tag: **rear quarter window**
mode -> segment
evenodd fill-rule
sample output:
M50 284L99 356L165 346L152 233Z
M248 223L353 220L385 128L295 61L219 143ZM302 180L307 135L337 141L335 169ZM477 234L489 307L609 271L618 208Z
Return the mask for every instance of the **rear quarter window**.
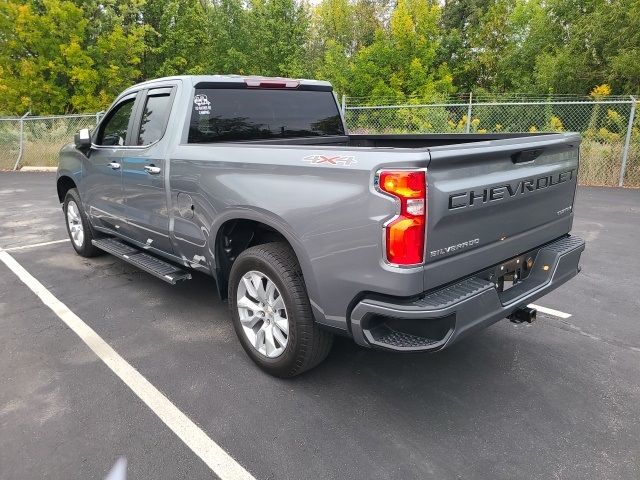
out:
M215 142L339 135L344 135L344 129L332 91L323 91L228 88L224 89L204 88L196 88L193 100L188 139L188 143L211 143Z

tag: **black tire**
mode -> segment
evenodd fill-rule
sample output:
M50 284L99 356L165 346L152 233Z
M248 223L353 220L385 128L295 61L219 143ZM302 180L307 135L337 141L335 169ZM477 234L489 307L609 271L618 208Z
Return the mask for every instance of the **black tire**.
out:
M96 236L84 211L77 189L73 188L68 191L65 197L63 205L63 210L65 217L65 222L71 243L77 254L83 257L93 257L105 253L93 245L92 241ZM70 203L76 206L79 217L79 220L82 225L83 237L81 244L78 245L72 234L69 223L69 213L68 211Z
M299 265L292 249L286 243L268 243L249 248L240 254L233 264L230 274L228 293L229 303L234 326L237 335L245 351L258 366L269 374L282 378L293 377L316 366L324 360L330 351L333 341L333 335L319 328L314 319ZM265 275L274 283L281 294L285 304L289 325L287 343L282 354L275 358L269 358L258 351L251 343L243 330L237 306L237 291L243 276L249 271L257 271Z

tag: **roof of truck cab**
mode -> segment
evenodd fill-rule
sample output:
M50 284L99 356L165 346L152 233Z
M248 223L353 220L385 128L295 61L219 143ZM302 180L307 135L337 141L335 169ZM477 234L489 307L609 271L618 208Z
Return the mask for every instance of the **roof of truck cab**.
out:
M182 75L180 76L174 76L157 78L148 80L135 85L136 86L141 86L158 82L172 80L180 80L192 83L194 85L205 82L228 83L243 83L247 80L274 81L292 81L297 82L302 85L313 85L331 87L331 83L327 81L310 79L304 79L280 77L275 77L232 75Z

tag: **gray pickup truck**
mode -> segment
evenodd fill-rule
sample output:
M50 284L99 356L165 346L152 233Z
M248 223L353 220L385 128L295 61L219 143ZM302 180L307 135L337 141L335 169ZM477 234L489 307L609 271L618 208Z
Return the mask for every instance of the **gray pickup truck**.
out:
M577 274L584 241L570 234L579 160L580 136L572 134L349 135L330 84L322 81L211 75L163 78L135 85L119 95L94 131L83 130L61 152L56 186L74 249L84 257L106 251L170 283L189 280L194 269L214 277L218 295L228 301L234 326L243 348L258 366L275 376L290 377L314 367L328 355L334 334L349 336L359 345L401 352L438 351L470 333L508 316L514 321L532 321L537 313L527 305Z

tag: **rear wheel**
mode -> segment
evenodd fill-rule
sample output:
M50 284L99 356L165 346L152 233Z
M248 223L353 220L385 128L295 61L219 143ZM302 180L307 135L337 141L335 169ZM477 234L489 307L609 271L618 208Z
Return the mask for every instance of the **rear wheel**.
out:
M235 330L245 351L260 368L275 376L290 378L318 365L329 353L333 339L331 334L320 329L315 322L300 269L294 253L289 246L283 243L269 243L249 248L240 254L234 263L230 273L228 297Z
M66 195L63 206L66 221L67 229L72 245L78 254L84 257L92 257L100 254L103 252L92 244L94 236L91 226L82 206L77 189L69 189Z

